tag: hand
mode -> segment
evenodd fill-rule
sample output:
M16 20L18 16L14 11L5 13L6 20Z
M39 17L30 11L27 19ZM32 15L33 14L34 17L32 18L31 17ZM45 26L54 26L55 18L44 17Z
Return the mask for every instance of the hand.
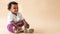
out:
M29 24L26 24L25 28L29 28Z
M18 27L17 32L18 33L24 32L23 31L21 27L20 27Z
M21 30L21 27L18 26L17 29L20 30Z

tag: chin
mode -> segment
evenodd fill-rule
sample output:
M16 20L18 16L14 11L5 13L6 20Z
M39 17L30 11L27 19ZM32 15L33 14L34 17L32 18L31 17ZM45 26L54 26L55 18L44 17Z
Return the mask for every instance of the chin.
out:
M19 12L14 12L17 14Z

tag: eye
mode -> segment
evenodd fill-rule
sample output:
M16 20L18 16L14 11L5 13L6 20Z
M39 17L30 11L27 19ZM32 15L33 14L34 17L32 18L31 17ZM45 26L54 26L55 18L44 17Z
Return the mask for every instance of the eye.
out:
M16 7L12 8L15 9L19 9Z

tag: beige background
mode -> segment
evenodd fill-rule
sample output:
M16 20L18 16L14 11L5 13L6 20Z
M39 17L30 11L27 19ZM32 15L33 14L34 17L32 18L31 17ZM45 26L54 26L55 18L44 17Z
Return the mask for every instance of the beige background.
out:
M37 33L42 34L60 34L60 0L13 0L19 3L19 10L22 14L23 16L30 25L30 28L34 28L35 29L34 34L39 34ZM0 0L0 34L13 34L9 32L6 27L7 25L7 15L8 13L7 6L9 2L14 1L12 0Z

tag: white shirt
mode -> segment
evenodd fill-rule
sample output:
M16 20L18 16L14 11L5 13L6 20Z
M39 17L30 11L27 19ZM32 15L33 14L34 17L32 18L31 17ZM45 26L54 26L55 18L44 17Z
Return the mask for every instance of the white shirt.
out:
M15 15L11 12L9 12L8 15L8 23L9 25L11 21L14 21L16 24L19 20L23 20L25 18L23 18L21 13L18 12L16 17L16 15Z

